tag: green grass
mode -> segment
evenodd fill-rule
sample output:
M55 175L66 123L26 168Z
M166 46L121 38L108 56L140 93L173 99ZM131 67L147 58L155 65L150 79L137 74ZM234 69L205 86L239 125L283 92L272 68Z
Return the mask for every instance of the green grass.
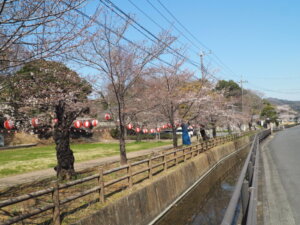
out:
M56 154L54 145L47 146L43 146L20 149L8 150L0 151L0 177L6 177L12 175L24 173L37 170L40 170L48 168L53 168L56 164ZM110 156L119 154L119 143L87 143L85 144L72 144L71 148L73 151L76 162L80 162L98 158ZM166 145L171 144L171 141L162 142L137 142L127 143L126 146L127 153L130 152L154 148Z

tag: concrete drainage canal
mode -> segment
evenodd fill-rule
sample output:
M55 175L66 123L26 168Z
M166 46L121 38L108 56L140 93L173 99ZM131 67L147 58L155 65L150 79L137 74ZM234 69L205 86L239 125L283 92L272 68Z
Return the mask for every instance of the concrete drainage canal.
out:
M241 151L220 164L205 178L176 204L156 222L152 224L159 225L200 225L198 224L204 225L219 224L221 223L227 206L230 200L236 182L243 166L247 153L246 151Z

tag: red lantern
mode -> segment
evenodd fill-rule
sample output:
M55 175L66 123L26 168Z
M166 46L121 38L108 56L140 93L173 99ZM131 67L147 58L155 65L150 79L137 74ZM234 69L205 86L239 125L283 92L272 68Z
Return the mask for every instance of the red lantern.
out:
M33 127L37 127L39 124L39 122L37 118L32 118L31 120L31 124Z
M138 134L141 130L141 129L137 127L135 130Z
M90 121L84 121L83 125L85 128L89 128L91 125Z
M9 130L10 128L11 130L14 126L14 122L10 120L6 120L4 123L4 127Z
M58 123L58 119L56 118L52 120L54 124Z
M80 128L82 126L82 122L78 120L74 122L74 127L76 128Z
M133 125L132 124L128 124L127 127L130 131L133 127Z
M112 119L111 118L111 115L108 113L105 114L105 119L108 120Z
M155 129L150 129L150 133L153 133L151 134L155 133Z
M156 128L157 132L160 132L162 130L160 128Z
M144 134L148 133L148 129L144 128L146 129L143 129L143 133L146 133Z
M92 126L94 126L94 127L98 125L98 120L94 119L96 120L92 120Z

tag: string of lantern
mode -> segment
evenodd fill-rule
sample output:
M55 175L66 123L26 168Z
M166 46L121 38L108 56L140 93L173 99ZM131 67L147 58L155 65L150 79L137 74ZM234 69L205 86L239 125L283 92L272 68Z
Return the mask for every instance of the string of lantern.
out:
M82 133L83 132L87 132L80 129L86 129L91 129L95 127L100 123L97 119L92 119L90 120L75 120L72 127L68 129L69 131ZM149 129L144 127L143 129L139 127L135 127L130 123L125 127L129 130L133 130L137 133L142 133L146 134L151 133L149 134L159 133L163 130L172 128L172 125L169 123L165 124L160 127L154 128ZM7 119L9 120L4 121L4 128L7 130L0 130L0 133L17 133L18 131L16 126L15 125L13 120ZM33 127L34 131L40 131L44 132L47 131L51 131L58 128L51 127L43 128L38 128L41 124L39 119L37 118L32 118L30 121L31 126ZM104 116L105 120L110 121L112 118L110 114L106 113ZM93 130L93 132L104 132L110 130L108 129L95 129L97 130ZM59 119L55 118L52 121L53 125L57 124ZM175 124L176 128L180 126L178 123ZM198 127L194 125L190 127Z

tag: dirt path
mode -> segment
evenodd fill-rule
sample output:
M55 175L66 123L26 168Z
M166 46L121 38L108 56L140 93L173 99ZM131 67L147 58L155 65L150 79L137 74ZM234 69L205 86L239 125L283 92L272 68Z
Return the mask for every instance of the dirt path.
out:
M49 169L41 170L12 176L3 178L0 178L0 189L11 187L22 184L34 182L43 179L51 177L56 175L54 169ZM102 165L109 163L115 162L119 160L119 155L115 155L115 156L106 157L78 163L75 163L75 169L76 171L80 171L85 169ZM151 149L144 150L133 152L127 154L128 159L129 159L149 154L153 152L158 152L164 150L166 150L172 148L172 145L165 145L167 146L163 146Z

